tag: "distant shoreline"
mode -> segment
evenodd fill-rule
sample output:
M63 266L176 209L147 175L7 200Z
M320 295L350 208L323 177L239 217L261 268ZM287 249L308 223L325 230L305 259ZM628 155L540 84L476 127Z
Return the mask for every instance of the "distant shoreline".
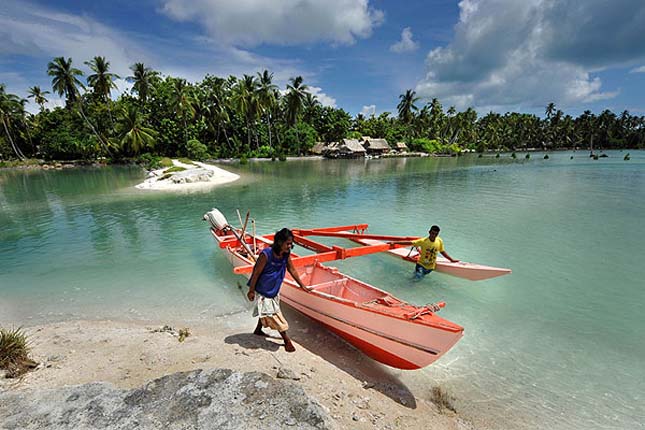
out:
M29 170L33 169L52 170L61 170L71 168L94 167L121 166L137 166L149 171L142 165L134 161L109 163L99 160L52 160L46 161L42 159L30 159L24 162L10 161L0 161L0 170ZM498 154L502 155L516 153L516 154L533 153L551 153L574 152L587 153L590 149L557 148L559 149L546 150L535 148L529 148L520 150L499 152L493 151L488 151L481 153L486 158L494 157ZM217 159L206 159L205 162L216 164L240 164L240 158L221 158ZM327 158L320 155L287 157L285 161L320 160L326 160ZM449 158L468 156L480 156L479 152L472 152L457 155L441 154L427 154L426 157ZM644 149L625 148L619 149L596 150L595 153L617 152L644 151ZM417 158L421 155L411 153L407 154L394 156L378 156L373 158L387 159L388 158ZM273 160L269 158L248 158L247 162L279 162L277 159ZM334 158L339 160L350 159L362 159L363 157L355 158Z

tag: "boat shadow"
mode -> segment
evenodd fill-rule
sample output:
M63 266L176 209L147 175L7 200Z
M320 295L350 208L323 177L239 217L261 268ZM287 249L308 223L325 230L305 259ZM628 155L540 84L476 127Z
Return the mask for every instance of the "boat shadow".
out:
M281 308L290 326L289 335L298 345L302 347L362 382L364 388L378 391L392 400L410 409L416 409L417 405L416 399L409 389L392 370L372 359L315 321L286 305Z

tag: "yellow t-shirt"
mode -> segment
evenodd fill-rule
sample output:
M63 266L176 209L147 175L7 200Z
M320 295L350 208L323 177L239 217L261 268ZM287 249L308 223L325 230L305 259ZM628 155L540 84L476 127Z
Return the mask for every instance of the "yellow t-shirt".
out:
M436 266L436 262L437 254L444 251L443 240L437 236L434 241L435 242L430 241L428 237L418 239L412 242L412 245L419 248L419 257L418 264L429 270L434 270Z

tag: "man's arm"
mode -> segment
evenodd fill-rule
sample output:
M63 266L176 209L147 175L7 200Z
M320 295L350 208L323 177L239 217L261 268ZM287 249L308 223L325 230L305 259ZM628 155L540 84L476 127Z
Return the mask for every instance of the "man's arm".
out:
M389 241L388 244L393 245L413 245L413 242L415 241Z
M289 256L287 264L287 268L289 272L293 278L302 289L308 290L300 279L299 275L292 262L291 256Z
M449 254L445 251L441 251L441 254L450 261L454 263L458 262L461 260L454 259L448 255Z
M256 262L253 271L251 278L249 282L249 290L247 296L251 302L255 297L255 288L257 281L265 266L267 261L266 257L264 253L262 253Z

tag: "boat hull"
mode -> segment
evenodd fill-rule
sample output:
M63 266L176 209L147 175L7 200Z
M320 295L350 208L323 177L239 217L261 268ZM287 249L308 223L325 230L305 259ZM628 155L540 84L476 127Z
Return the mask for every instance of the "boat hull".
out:
M435 271L457 277L474 281L483 280L505 275L512 273L511 269L489 266L466 262L451 262L442 256L438 254ZM397 248L385 252L391 255L398 257L411 262L416 263L418 259L418 251L407 248ZM381 241L372 239L356 239L355 242L364 245L373 245L385 243Z

